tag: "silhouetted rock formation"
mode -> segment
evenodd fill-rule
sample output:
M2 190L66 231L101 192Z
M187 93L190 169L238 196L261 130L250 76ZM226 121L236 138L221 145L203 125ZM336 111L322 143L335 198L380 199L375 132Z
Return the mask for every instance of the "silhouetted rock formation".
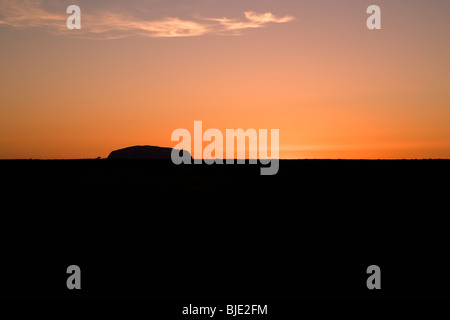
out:
M138 159L161 160L170 160L171 158L172 148L168 148L152 146L135 146L113 151L109 154L108 159ZM177 150L180 152L186 152L190 155L187 151L181 150Z

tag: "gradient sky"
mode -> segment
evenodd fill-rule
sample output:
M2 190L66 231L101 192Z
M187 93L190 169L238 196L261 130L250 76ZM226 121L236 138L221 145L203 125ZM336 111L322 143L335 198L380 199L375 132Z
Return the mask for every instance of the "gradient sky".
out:
M155 145L172 147L178 143L170 141L172 131L180 127L193 131L193 120L203 120L203 129L280 129L280 158L450 158L450 1L446 0L320 0L312 1L290 0L154 0L150 1L80 0L18 1L0 0L0 158L83 158L106 157L111 150L134 145ZM369 31L366 26L366 8L374 3L382 8L382 30ZM72 4L80 5L82 12L82 30L67 30L65 9Z

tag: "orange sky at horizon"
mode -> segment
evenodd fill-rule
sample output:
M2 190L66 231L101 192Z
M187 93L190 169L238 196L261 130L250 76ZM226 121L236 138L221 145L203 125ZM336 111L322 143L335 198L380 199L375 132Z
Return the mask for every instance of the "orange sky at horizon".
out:
M314 3L298 1L231 1L223 5L214 0L203 6L201 0L191 0L192 6L175 1L173 7L154 1L147 2L153 18L175 17L203 22L201 17L228 18L246 22L243 12L272 12L279 21L246 28L238 35L215 31L191 37L135 36L133 30L117 39L91 38L73 35L72 31L52 32L52 27L36 22L31 26L17 26L5 18L6 1L0 5L0 52L0 159L24 158L63 159L107 157L112 150L137 145L175 146L170 134L176 129L185 128L193 133L194 120L203 120L203 129L216 128L225 133L225 129L280 129L280 158L398 159L411 158L450 158L450 23L445 14L450 8L450 3L438 0L428 1L398 1L394 3L384 0L355 2L326 0ZM369 31L366 27L366 6L375 3L382 7L382 30ZM145 15L142 2L130 1L125 9L137 17ZM83 14L91 11L89 1L72 1L80 4ZM82 26L89 32L90 20L86 18ZM115 0L103 4L117 10ZM285 22L279 17L292 16L295 20ZM55 10L49 1L44 10ZM61 8L72 3L62 0Z

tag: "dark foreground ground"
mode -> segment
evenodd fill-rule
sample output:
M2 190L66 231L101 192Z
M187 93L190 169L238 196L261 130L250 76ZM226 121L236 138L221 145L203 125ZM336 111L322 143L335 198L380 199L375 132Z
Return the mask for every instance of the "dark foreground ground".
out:
M24 161L0 161L2 255L0 292L5 297L56 298L142 298L165 299L253 299L351 298L449 298L449 194L450 162L441 160L407 161L281 161L277 176L259 176L259 165L203 165L177 166L165 161L111 160L50 161L28 160ZM80 265L82 272L82 291L69 291L66 287L66 268L73 264ZM367 267L374 264L381 267L381 291L371 291L366 288Z

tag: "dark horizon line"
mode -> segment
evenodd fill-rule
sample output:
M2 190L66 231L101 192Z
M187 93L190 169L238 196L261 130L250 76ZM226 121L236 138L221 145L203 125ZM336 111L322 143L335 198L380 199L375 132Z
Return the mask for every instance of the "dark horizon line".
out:
M258 161L261 160L268 160L291 161L312 161L310 160L319 161L409 161L440 160L449 161L450 158L388 158L384 159L380 158L290 158L268 159L249 159L233 158L233 161L243 160L247 161L254 160ZM95 158L0 158L0 161L66 161L94 160L122 161L124 160L153 161L168 161L171 159L111 159L100 157ZM227 157L221 160L226 164ZM218 158L213 159L204 159L207 160L217 160ZM192 158L192 162L197 159Z

